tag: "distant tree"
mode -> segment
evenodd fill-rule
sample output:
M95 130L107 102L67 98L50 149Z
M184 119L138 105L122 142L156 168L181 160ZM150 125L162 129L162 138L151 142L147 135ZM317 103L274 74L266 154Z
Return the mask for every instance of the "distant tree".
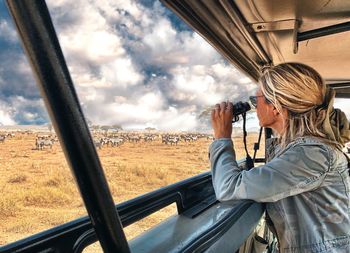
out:
M99 130L100 128L100 126L98 125L93 125L90 127L94 130Z
M145 130L149 131L153 131L157 129L156 128L150 127L146 127Z
M86 120L88 127L92 127L92 121L88 118L86 118Z
M110 127L116 130L123 130L122 126L118 124L115 124Z
M100 129L104 131L108 131L110 128L111 130L111 126L105 125L101 126Z
M51 123L50 122L49 124L48 122L47 127L50 133L51 131L52 133L53 127Z

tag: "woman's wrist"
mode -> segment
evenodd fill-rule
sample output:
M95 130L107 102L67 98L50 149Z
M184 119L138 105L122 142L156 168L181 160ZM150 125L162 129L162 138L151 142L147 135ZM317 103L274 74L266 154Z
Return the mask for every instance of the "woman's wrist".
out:
M215 138L214 136L214 140L232 140L231 137L225 137Z
M231 134L219 134L215 135L214 133L214 138L217 139L227 138L231 138Z

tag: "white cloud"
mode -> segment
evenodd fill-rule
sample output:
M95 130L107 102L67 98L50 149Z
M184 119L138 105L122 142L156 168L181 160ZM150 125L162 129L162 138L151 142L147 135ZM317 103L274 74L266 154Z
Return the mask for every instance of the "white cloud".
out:
M157 94L150 92L140 97L140 98L138 102L140 106L145 106L150 109L155 110L160 110L161 108L164 104L164 102L162 98L160 93Z
M5 105L1 104L0 107L0 125L14 125L16 124L14 120L12 115L11 114L11 108L9 108Z
M197 116L187 112L185 113L181 113L176 110L176 108L170 107L168 111L165 112L163 116L162 121L158 123L160 131L161 130L169 130L167 129L176 130L189 131L197 128L198 124L198 121Z
M124 58L118 58L102 66L101 67L101 75L107 80L112 83L113 86L120 86L126 88L127 86L139 84L142 81L143 77L140 73L138 73L130 58L126 57Z
M14 42L18 40L18 38L16 32L9 24L7 20L0 20L0 36L7 40L11 42Z
M176 97L186 93L186 98L199 105L210 106L220 101L227 100L234 102L239 102L235 99L242 99L244 94L245 95L251 94L256 85L250 84L241 85L239 93L237 92L238 84L242 78L234 68L221 62L222 63L217 63L210 66L198 65L187 67L178 66L170 71L174 77L173 81L175 89L174 90L174 96Z
M63 48L63 50L70 54L79 54L87 60L92 61L99 64L103 64L115 59L115 58L123 56L125 52L121 45L119 38L112 33L107 30L103 31L93 30L90 26L90 31L73 31L67 32L60 37ZM88 26L90 22L86 24L81 24L84 26ZM104 26L100 27L104 28Z
M29 100L21 96L14 96L9 99L8 103L1 101L0 104L0 125L16 125L16 118L20 117L22 121L29 122L35 122L37 119L42 117L42 111L36 108L42 108L43 104L42 105L42 100ZM29 106L32 108L28 110Z
M151 126L165 130L189 130L199 127L198 116L203 109L227 98L240 99L243 93L247 93L252 89L251 84L221 58L217 52L200 36L186 29L179 31L168 17L164 7L156 0L151 9L136 1L113 0L87 1L49 0L47 3L74 83L82 106L87 118L95 124L121 124L124 128L136 126L141 127ZM35 89L32 81L27 82L26 76L32 76L31 71L26 61L19 57L18 64L12 66L21 77L19 83L25 84L25 92L13 96L7 103L15 109L13 120L27 122L41 122L47 118L42 102L35 93L28 92ZM237 85L243 83L245 85L238 90ZM6 82L9 78L4 78L0 76Z
M217 64L222 58L210 44L204 40L201 36L196 33L182 33L181 36L184 42L184 50L185 50L184 54L189 55L190 55L190 64L200 64L209 66Z
M142 80L142 76L138 72L131 59L123 47L122 42L122 38L115 29L109 19L115 21L120 15L116 10L117 4L112 4L108 1L98 2L99 9L96 3L83 1L76 1L72 8L70 1L62 1L58 4L54 1L49 1L49 5L53 10L53 19L57 22L56 24L60 41L73 77L74 83L79 86L87 87L91 86L98 87L107 87L115 85L125 86L134 84ZM70 12L73 20L70 25L59 23L62 13Z
M98 120L104 124L112 124L117 123L125 125L131 124L135 122L148 122L157 121L161 119L162 115L162 107L166 106L159 92L158 94L149 92L138 98L135 103L130 103L125 97L119 96L115 96L113 101L109 103L105 104L103 108L98 108L102 111L97 115L90 115L89 119L98 116ZM96 105L92 102L88 104L86 104L88 110Z
M221 59L217 52L201 37L195 33L186 31L180 32L175 30L169 20L164 17L160 17L153 25L152 32L147 34L141 40L148 49L148 51L144 52L152 62L165 65L165 66L177 64L190 66L195 65L204 65L208 66L214 64Z
M341 109L346 115L349 121L350 121L350 108L349 99L336 98L334 103L334 107L337 108Z
M80 90L84 90L87 86L87 88L91 87L102 88L111 87L112 85L113 84L104 77L101 77L99 78L86 71L82 71L79 75L80 71L71 71L71 75L73 79L75 84L81 87L84 87L84 89L80 89ZM83 93L84 93L84 91L80 91Z

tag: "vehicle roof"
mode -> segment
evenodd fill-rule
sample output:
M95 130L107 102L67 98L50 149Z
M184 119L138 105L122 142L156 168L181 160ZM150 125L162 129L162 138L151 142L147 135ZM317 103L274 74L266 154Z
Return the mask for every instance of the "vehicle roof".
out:
M194 1L172 0L161 0L165 5L171 9L218 50L221 54L255 80L259 77L260 68L265 65L271 64L275 65L282 62L301 62L309 65L319 71L328 84L337 90L337 97L343 97L350 98L350 30L350 1L338 0L328 1L310 0L306 1L288 0L281 1L277 0L246 0ZM297 42L302 33L338 24L345 24L348 31Z

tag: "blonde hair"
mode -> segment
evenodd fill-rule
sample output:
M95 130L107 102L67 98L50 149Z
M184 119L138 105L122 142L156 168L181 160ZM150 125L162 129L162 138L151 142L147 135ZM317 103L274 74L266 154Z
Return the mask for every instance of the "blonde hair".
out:
M271 102L278 111L282 114L282 108L287 109L288 113L287 119L285 119L285 130L281 136L280 141L281 146L284 147L289 143L296 138L304 136L313 136L321 138L325 142L332 144L327 138L327 134L323 128L323 123L327 116L327 106L329 93L323 80L318 72L312 68L304 64L298 63L283 63L278 65L264 69L260 81L261 90L266 99Z

